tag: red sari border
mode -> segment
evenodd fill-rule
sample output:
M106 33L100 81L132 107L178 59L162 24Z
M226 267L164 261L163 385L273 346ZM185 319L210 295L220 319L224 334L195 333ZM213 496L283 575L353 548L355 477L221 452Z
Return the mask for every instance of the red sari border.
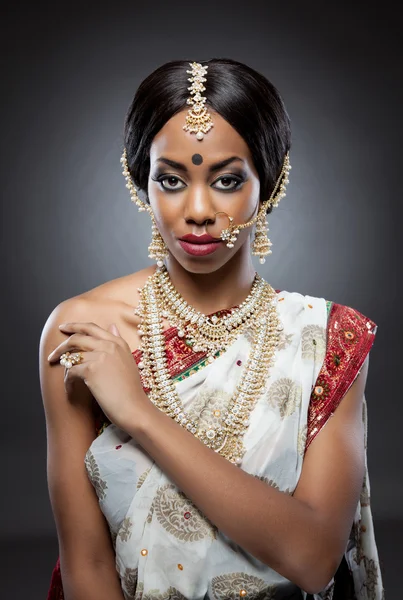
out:
M321 369L312 390L309 406L307 436L305 451L333 413L357 377L367 355L373 344L377 327L375 323L358 311L350 307L333 303L328 320L327 333L326 355Z

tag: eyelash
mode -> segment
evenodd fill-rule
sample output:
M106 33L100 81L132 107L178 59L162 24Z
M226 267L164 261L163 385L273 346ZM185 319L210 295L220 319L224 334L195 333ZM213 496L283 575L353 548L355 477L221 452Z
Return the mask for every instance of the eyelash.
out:
M243 177L231 175L223 175L214 182L215 183L223 179L229 179L236 182L236 184L234 187L226 189L220 188L219 191L223 191L224 193L228 193L238 191L245 180ZM157 182L161 185L161 189L170 193L176 192L180 191L184 189L184 187L176 188L168 188L163 186L162 183L164 180L172 178L176 179L177 181L181 181L180 178L174 175L170 175L164 174L152 179Z

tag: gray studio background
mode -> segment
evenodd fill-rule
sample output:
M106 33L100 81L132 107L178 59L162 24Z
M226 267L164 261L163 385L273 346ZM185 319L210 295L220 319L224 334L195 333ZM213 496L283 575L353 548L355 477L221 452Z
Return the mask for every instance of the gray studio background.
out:
M401 425L403 417L400 359L402 328L399 292L401 273L400 168L402 90L400 80L399 20L387 2L382 4L382 12L365 4L249 2L245 3L111 3L108 9L86 3L57 5L42 4L10 6L3 31L2 158L1 179L3 219L2 256L2 411L0 449L2 460L0 530L3 553L1 580L7 598L44 599L57 552L57 543L46 483L46 431L38 378L38 345L42 328L52 308L65 299L150 264L146 251L150 238L149 220L130 201L119 163L125 112L140 81L158 66L172 59L204 60L213 57L229 57L245 62L270 78L282 94L293 124L292 171L287 196L269 219L273 253L263 266L255 263L259 271L274 287L322 297L356 308L378 324L378 334L371 355L366 397L369 411L368 456L374 518L387 598L398 598L398 567L402 557L403 489L401 459Z

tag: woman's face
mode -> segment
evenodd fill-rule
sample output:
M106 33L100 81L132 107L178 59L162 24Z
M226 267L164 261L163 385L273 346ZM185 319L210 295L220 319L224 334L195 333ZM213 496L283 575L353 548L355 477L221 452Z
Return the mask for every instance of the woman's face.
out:
M245 223L255 216L259 207L260 182L247 144L231 125L216 113L210 110L214 126L204 137L203 141L198 141L195 135L183 130L187 108L169 120L154 138L150 151L150 172L148 184L148 195L158 228L170 252L183 268L193 273L207 273L216 271L233 257L248 240L251 228L241 229L233 248L228 248L225 242L220 240L220 232L230 224L223 212L232 217L235 224ZM209 244L197 244L192 240L185 241L180 239L190 234L195 236L210 235L215 239Z

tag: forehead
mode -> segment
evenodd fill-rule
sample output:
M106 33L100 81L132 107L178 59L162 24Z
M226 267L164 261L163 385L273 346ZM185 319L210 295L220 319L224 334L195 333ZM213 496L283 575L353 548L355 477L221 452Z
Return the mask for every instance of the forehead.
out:
M205 162L211 162L233 155L239 156L251 164L252 160L249 148L244 140L232 126L217 113L210 110L214 126L204 137L202 141L197 140L196 135L183 130L187 108L172 117L154 137L150 150L150 157L151 163L162 155L174 159L190 160L194 154L200 154Z

